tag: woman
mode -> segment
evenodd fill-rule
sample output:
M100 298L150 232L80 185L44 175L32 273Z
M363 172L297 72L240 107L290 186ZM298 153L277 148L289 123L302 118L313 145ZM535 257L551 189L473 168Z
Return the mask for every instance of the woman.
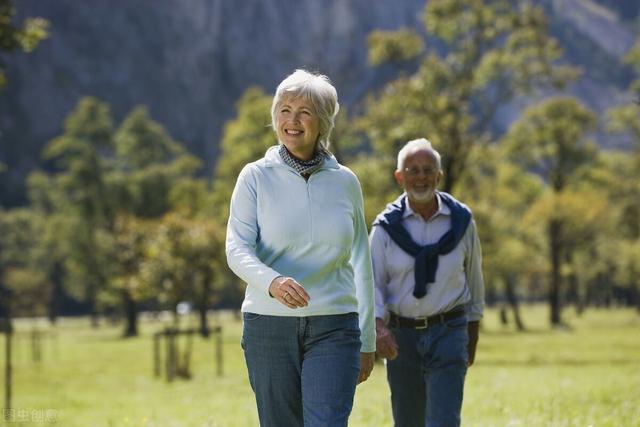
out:
M263 158L244 167L239 176L233 193L227 230L226 251L229 266L247 285L242 309L244 320L242 341L250 382L256 398L261 426L346 426L353 402L356 384L367 379L373 366L375 348L373 279L360 185L355 175L337 162L328 150L330 136L339 107L336 90L325 76L297 70L279 84L272 105L272 124L280 145L269 148Z

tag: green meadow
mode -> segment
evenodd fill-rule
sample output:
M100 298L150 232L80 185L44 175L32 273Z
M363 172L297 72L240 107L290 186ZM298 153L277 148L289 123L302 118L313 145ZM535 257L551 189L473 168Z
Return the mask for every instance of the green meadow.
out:
M35 426L58 425L68 427L111 426L161 427L182 426L241 427L258 425L252 393L248 383L240 344L241 323L233 314L221 313L211 320L223 327L223 376L217 376L214 339L194 338L191 368L193 376L190 380L177 379L170 383L153 375L152 334L165 326L161 320L141 320L141 337L121 340L119 327L104 324L98 329L90 329L88 319L62 319L53 330L43 321L19 320L14 345L14 370L13 403L8 426ZM599 427L640 426L640 313L627 309L604 310L588 309L580 318L570 308L563 311L568 328L549 329L546 306L525 307L523 312L528 332L515 332L511 326L501 326L496 310L488 310L484 321L475 365L468 372L463 414L463 426L552 426ZM358 388L349 426L392 426L384 365L378 364L369 380ZM42 361L34 362L29 334L34 327L52 333L42 341ZM4 336L2 336L0 361L4 367ZM184 346L186 338L180 338L179 343ZM191 320L183 320L186 328ZM0 376L4 380L4 368Z

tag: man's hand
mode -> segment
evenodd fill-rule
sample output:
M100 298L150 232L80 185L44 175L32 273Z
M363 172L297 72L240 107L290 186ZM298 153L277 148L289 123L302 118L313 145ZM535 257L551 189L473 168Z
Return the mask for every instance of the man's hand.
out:
M479 337L479 321L470 321L467 326L468 330L468 335L469 339L468 344L468 362L467 366L470 367L474 362L476 350L477 345Z
M396 358L398 353L398 346L394 336L390 329L385 325L383 320L379 318L376 318L376 352L379 357L389 359L387 360L392 360Z
M360 352L360 371L358 379L358 384L359 384L367 380L371 373L373 369L375 360L375 352L366 353Z

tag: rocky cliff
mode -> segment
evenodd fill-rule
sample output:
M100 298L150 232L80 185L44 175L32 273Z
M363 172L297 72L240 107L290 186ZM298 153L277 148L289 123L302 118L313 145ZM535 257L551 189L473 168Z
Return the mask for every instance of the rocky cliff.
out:
M40 150L50 139L60 133L63 120L82 96L94 95L110 103L117 122L136 105L145 104L154 119L165 125L172 136L205 161L209 170L214 162L223 123L234 115L234 102L249 85L259 85L271 92L282 77L299 67L322 71L334 80L344 106L354 106L366 92L378 87L395 73L391 67L371 68L366 63L366 36L373 29L421 28L421 14L425 0L379 1L357 0L300 0L296 2L276 0L94 0L83 2L76 0L21 0L16 2L19 22L26 16L42 16L51 22L51 34L32 54L17 54L7 57L9 85L0 96L0 161L10 165L10 170L0 191L0 202L10 203L20 200L20 182L25 173L38 165ZM568 60L585 68L584 78L571 90L598 112L624 98L623 90L630 78L629 72L618 65L619 57L630 47L638 32L638 15L619 17L620 10L589 0L541 0L552 18L552 31L561 39ZM497 126L505 127L515 114L505 111Z

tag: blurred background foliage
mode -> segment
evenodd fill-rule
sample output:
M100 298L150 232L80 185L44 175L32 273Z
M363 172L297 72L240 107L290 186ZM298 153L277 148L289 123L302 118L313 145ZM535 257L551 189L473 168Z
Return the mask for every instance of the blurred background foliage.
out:
M413 29L373 31L368 39L370 67L383 67L391 62L409 64L402 73L366 96L364 102L347 114L345 107L337 120L332 149L341 162L356 171L363 188L367 223L400 192L393 179L397 151L408 139L429 138L443 157L444 180L441 187L472 207L482 240L488 303L509 309L519 329L527 326L518 309L520 302L547 301L551 325L563 325L562 307L573 306L579 313L591 306L640 305L640 108L631 101L599 116L562 89L581 75L578 69L562 61L562 49L550 33L543 9L529 2L436 0L427 3L422 18L427 39ZM26 205L0 211L0 316L46 316L54 324L59 315L90 314L95 327L103 315L123 320L123 336L135 336L140 311L170 310L175 315L178 302L188 301L199 311L201 331L206 334L208 308L239 308L244 286L226 268L224 242L229 200L238 174L246 163L259 159L268 147L277 143L270 122L271 94L252 86L235 102L234 117L225 123L219 143L219 154L211 173L203 173L202 160L190 154L143 106L136 107L120 120L114 119L109 104L95 97L83 97L65 119L62 133L46 143L41 155L45 168L28 174ZM35 17L21 28L12 26L12 2L0 0L0 46L4 57L15 49L32 50L47 34L48 23ZM500 108L524 95L537 100L517 117L506 133L496 133L490 124ZM624 64L634 76L628 88L630 100L640 91L640 41L625 55ZM605 131L631 142L624 150L599 147L593 140L595 133Z

